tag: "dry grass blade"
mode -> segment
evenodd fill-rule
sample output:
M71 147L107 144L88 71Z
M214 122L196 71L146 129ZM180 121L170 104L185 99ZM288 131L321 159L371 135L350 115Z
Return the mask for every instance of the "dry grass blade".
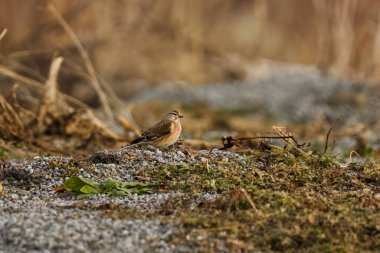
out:
M24 130L24 125L21 120L17 113L14 111L12 106L6 101L4 97L0 95L0 105L2 113L1 112L1 117L3 122L2 127L7 124L5 123L8 122L13 122L13 123L17 129L18 127L20 130Z
M241 188L240 191L243 195L246 200L250 205L254 211L255 213L260 214L262 213L257 209L255 204L254 204L252 200L245 189L243 188Z
M44 89L44 84L40 82L34 80L18 74L5 67L0 65L0 74L1 74L8 77L25 84L30 86L41 90ZM89 106L88 106L82 102L66 94L62 93L60 93L60 97L61 96L66 100L71 103L83 108L89 108Z
M133 131L137 137L138 136L141 135L141 131L140 131L131 124L130 121L128 121L125 117L121 116L120 115L117 119L117 120L120 126L121 125L125 130L126 131Z
M14 137L20 138L25 135L25 127L18 114L2 95L0 95L0 113L1 111L0 118L2 123L0 126L0 131L2 135L3 136L7 136L12 138L16 138Z
M43 84L39 82L29 78L23 76L16 73L12 71L8 68L0 65L0 74L9 77L13 79L29 85L35 88L41 89L43 85Z
M46 82L46 77L41 73L39 69L36 69L31 66L29 66L21 59L26 59L27 57L19 59L17 56L13 57L12 54L2 55L0 53L0 62L1 60L3 66L7 66L7 68L11 69L18 72L19 73L23 73L23 75L29 77L27 78L32 78L32 79L43 83ZM35 55L31 55L30 57L38 57L40 56L36 56L37 54ZM49 52L50 56L51 52Z
M291 146L303 154L306 154L306 152L302 149L300 144L298 144L292 134L286 130L287 129L283 127L273 126L272 129L276 134L283 138L285 142L286 142Z
M105 123L94 115L94 113L90 110L78 110L70 115L65 123L65 127L64 128L65 134L78 136L84 140L88 140L94 135L98 135L110 140L117 141L123 141L119 136L109 129Z
M117 108L125 107L121 101L110 87L111 86L105 84L103 88L98 78L95 70L88 54L77 36L73 30L54 6L53 4L48 4L48 8L69 36L75 45L81 56L85 65L87 72L89 76L90 83L93 87L97 93L101 102L108 119L112 121L114 119L110 104L113 100L115 106L115 103ZM124 111L123 114L126 115L127 119L125 119L123 123L127 123L132 131L139 134L139 131L131 115L128 111ZM128 120L130 122L124 122ZM124 127L126 125L121 125Z
M51 66L49 72L49 78L46 83L47 87L47 92L48 96L54 99L57 99L58 97L57 84L58 75L60 68L61 65L63 61L63 57L57 57L52 61Z
M18 116L18 114L14 111L12 106L6 101L4 97L0 95L0 106L2 107L3 111L2 117L3 115L7 120L11 120L14 121L15 124L23 129L24 127L22 123L22 122Z
M355 155L359 157L361 157L360 154L357 153L357 152L353 150L353 151L350 152L349 159L349 163L353 163L353 156Z
M4 29L3 30L0 34L0 41L4 38L7 33L7 29L6 28Z
M77 48L85 64L87 70L90 77L90 82L93 87L97 93L104 109L107 116L110 120L113 120L113 114L110 105L109 105L106 93L103 90L96 76L96 72L91 62L88 54L78 38L75 33L64 19L59 13L53 4L48 4L48 8L63 28L69 36Z
M53 120L58 119L73 112L73 109L69 107L63 99L58 96L59 92L57 86L58 86L57 81L58 75L63 59L62 57L56 57L52 62L50 67L48 80L47 80L44 94L39 107L37 122L38 120L38 132L40 133L44 132L45 128L49 126Z
M24 121L24 126L25 125L30 125L27 123L25 123L28 120L25 120L26 116L29 119L34 119L37 117L35 113L31 110L29 110L21 106L18 97L17 93L19 89L19 84L15 83L11 90L11 98L10 105L11 103L16 112L17 111L20 116ZM31 94L29 92L28 95L23 97L24 101L27 101L33 105L37 105L38 101L37 99L33 98Z
M52 152L65 153L71 148L84 148L91 147L90 142L94 141L99 144L109 145L122 140L119 136L107 128L106 124L96 117L86 105L68 96L61 93L58 89L58 76L63 60L62 56L53 59L49 71L49 75L45 84L20 75L7 68L0 66L0 74L2 73L6 76L24 83L36 89L42 93L40 102L38 103L37 114L22 107L17 103L16 92L16 85L12 91L14 103L9 103L2 96L0 99L0 115L2 123L0 126L0 131L4 137L23 141L27 144L28 148L33 148L52 151ZM69 100L79 105L79 109L72 107L67 103ZM70 141L64 144L60 141L63 135L66 138L70 138ZM17 155L17 151L8 145L8 149L13 153ZM28 113L29 117L23 117L21 113ZM34 138L34 134L41 135L37 138ZM29 126L33 129L29 132ZM50 135L43 135L48 132ZM57 140L56 142L51 139Z
M325 155L328 149L329 138L332 130L332 127L330 127L326 136L325 144L324 153Z
M12 145L5 141L1 139L0 140L0 146L6 150L9 151L18 157L24 157L28 156L29 153L20 149L21 148L16 148Z
M47 127L50 127L55 121L55 126L58 122L59 124L58 134L63 132L70 136L75 136L86 142L94 135L102 136L108 139L116 140L120 140L119 136L108 129L106 125L93 114L90 109L75 110L68 105L63 99L58 96L59 93L57 80L60 67L63 61L63 57L57 57L52 61L49 73L49 77L46 83L46 88L39 108L38 119L38 132L43 133Z

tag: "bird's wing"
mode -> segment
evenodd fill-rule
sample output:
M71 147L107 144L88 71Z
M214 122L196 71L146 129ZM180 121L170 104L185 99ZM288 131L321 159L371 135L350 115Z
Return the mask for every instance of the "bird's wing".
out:
M170 134L173 130L172 131L173 124L172 126L172 121L160 121L153 126L142 133L141 136L131 142L131 144L136 144L142 142L148 141L152 141L162 136L164 136Z
M171 121L160 121L150 128L143 132L141 136L144 137L146 137L148 139L152 139L167 135L171 133L172 131L173 122Z

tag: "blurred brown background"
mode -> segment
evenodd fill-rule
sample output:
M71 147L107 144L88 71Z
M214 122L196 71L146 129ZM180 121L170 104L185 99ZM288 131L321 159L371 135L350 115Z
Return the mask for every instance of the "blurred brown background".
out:
M123 85L129 80L143 79L154 85L166 80L183 80L197 84L208 82L242 79L247 75L244 66L261 59L268 59L316 66L320 69L344 78L369 81L378 81L380 76L380 2L376 0L339 0L335 1L321 0L290 0L286 1L266 0L241 0L237 1L217 0L180 0L144 1L134 0L118 1L86 0L82 1L0 0L0 28L8 28L8 33L1 42L1 56L23 63L46 76L46 64L51 60L53 53L58 52L66 57L66 71L72 72L63 74L69 80L76 78L75 67L70 61L81 63L72 41L46 7L47 2L53 3L79 37L84 46L88 51L97 71L108 83Z

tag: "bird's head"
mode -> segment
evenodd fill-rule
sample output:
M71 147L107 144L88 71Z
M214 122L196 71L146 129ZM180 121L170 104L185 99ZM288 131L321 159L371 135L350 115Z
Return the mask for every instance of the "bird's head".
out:
M178 120L178 119L183 117L183 115L179 114L180 113L176 110L173 110L173 111L166 113L163 117L163 119L168 120Z

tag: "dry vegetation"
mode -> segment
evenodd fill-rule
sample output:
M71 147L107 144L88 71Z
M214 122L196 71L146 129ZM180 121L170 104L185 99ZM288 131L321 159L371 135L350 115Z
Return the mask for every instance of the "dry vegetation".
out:
M380 6L379 1L310 1L294 0L285 2L256 0L248 1L117 1L80 1L75 2L57 1L17 1L1 0L0 21L3 31L0 44L1 48L0 83L3 98L2 107L6 111L13 107L11 114L3 122L15 121L15 126L1 126L12 128L13 134L23 141L25 133L17 133L15 129L27 129L40 135L43 128L48 129L51 122L42 127L43 108L47 98L44 84L48 84L50 65L57 54L64 58L55 87L63 93L57 101L49 110L59 109L67 112L53 112L54 116L61 125L63 116L73 115L79 108L85 110L84 118L93 118L86 105L76 99L83 101L89 106L102 109L103 114L99 116L114 127L121 124L127 133L118 132L119 136L112 139L130 139L138 131L130 112L130 107L120 100L131 97L143 88L138 80L146 80L144 87L169 80L184 80L194 84L209 82L246 79L256 74L251 67L260 60L265 59L313 65L324 71L355 80L376 82L380 76L379 52ZM64 122L57 134L70 134L70 130L60 131L68 125L80 123ZM70 112L60 107L66 103L76 108ZM55 95L49 94L50 100L55 101ZM38 128L30 127L37 120ZM145 125L144 118L138 122Z
M379 191L379 166L374 164L360 165L356 164L342 165L332 155L302 155L296 150L274 149L262 150L255 149L248 151L248 159L259 157L260 163L252 166L249 170L243 170L239 164L232 162L219 164L223 168L215 169L206 166L192 166L170 165L160 168L140 171L139 176L163 184L176 191L189 193L190 197L171 199L158 211L159 217L165 222L176 221L183 225L183 237L175 238L174 242L180 244L191 238L193 243L205 252L217 252L220 245L225 245L232 252L248 251L281 252L375 252L380 249L379 240L379 194L371 194ZM127 210L119 207L105 211L107 217L130 219L132 214ZM194 204L191 199L203 193L220 193L221 197L212 202L204 201ZM137 213L137 217L142 218L157 217L157 213Z
M379 68L379 16L380 4L377 0L327 1L313 1L293 0L280 3L274 0L231 1L215 0L205 2L200 0L192 1L79 1L72 2L60 1L17 1L1 0L0 22L4 28L8 28L9 33L2 44L2 54L8 56L10 63L20 63L45 71L53 52L58 50L69 56L73 63L66 67L71 73L64 73L65 77L71 80L80 77L78 54L73 49L73 43L53 16L45 7L47 2L53 3L75 31L88 50L97 70L107 80L112 83L128 80L141 79L155 83L168 80L188 80L195 83L203 83L209 81L244 78L245 73L245 64L264 58L282 61L315 65L323 70L345 77L376 80L380 77Z
M210 82L242 80L255 77L253 66L264 59L316 66L324 72L346 79L377 85L380 77L380 1L370 0L304 1L248 0L232 1L214 0L174 1L106 1L98 0L74 1L0 0L0 157L12 158L25 158L36 154L45 155L59 154L76 156L110 147L118 148L140 133L135 121L144 126L161 112L161 107L152 102L149 113L132 112L141 105L128 104L128 99L142 90L166 81L183 80L194 85L202 85ZM168 165L139 171L135 176L140 180L157 183L162 191L175 191L188 194L189 198L208 193L218 193L221 197L213 202L188 203L186 198L171 199L152 214L117 206L105 208L104 217L122 219L159 217L163 222L176 222L182 225L183 237L174 238L173 243L186 243L187 236L206 239L192 241L207 253L215 251L206 238L213 238L216 245L222 241L232 250L242 250L328 252L367 252L380 250L379 205L379 163L346 164L336 159L329 141L329 128L324 121L313 128L323 132L322 154L308 150L284 129L274 128L275 135L286 142L285 148L254 141L250 138L225 137L221 143L199 143L193 140L185 140L186 146L210 148L218 145L246 155L246 159L256 159L249 171L234 163L221 163L219 170L206 165ZM236 118L219 117L223 112L210 116L210 112L176 105L194 116L193 129L195 138L204 134L203 129L233 130L240 121ZM364 140L360 155L366 157L371 149ZM261 122L261 129L268 129L268 122ZM304 131L314 131L306 129L310 125L299 127ZM196 127L205 127L197 133Z

